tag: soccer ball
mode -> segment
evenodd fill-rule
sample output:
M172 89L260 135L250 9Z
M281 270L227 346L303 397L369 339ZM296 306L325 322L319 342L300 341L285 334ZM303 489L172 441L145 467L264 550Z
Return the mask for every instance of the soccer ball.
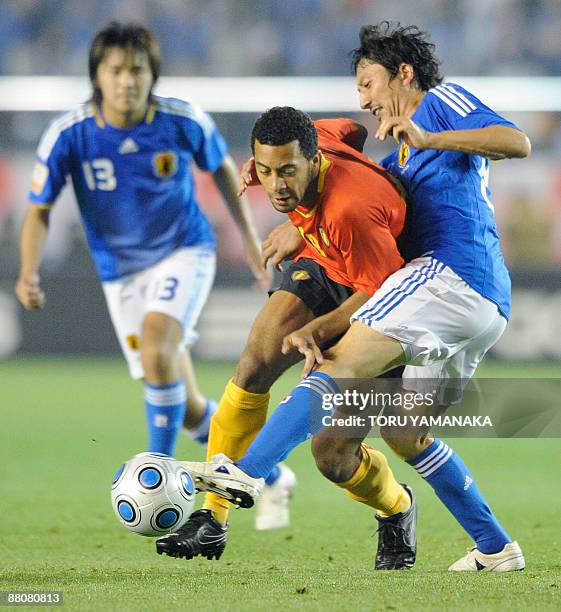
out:
M193 510L195 501L195 489L193 481L187 470L174 458L158 453L144 452L137 455L120 467L113 480L111 492L111 501L114 512L121 523L130 530L143 536L156 536L173 532L187 521Z

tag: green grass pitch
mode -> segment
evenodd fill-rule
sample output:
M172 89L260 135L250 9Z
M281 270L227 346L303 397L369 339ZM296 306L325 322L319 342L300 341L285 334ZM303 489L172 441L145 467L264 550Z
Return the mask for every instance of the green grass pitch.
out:
M197 559L188 561L156 556L153 541L127 532L115 519L109 503L110 480L122 461L145 448L142 385L129 380L122 360L70 360L22 360L0 363L1 396L0 439L0 590L62 590L66 609L93 610L203 610L304 609L308 610L561 609L561 445L559 440L457 440L452 443L470 466L486 496L508 531L521 543L527 560L527 571L510 574L451 574L445 570L471 543L440 504L427 484L396 458L391 459L399 480L413 484L419 499L419 549L416 569L406 572L374 572L373 561L376 542L375 522L369 509L352 501L316 473L307 443L288 459L301 482L292 505L292 527L270 533L253 531L253 511L233 511L228 546L220 562ZM559 364L519 367L490 364L481 371L487 376L560 377ZM197 365L203 391L218 397L232 369L232 365ZM183 437L177 455L182 458L203 459L204 451ZM275 387L273 401L278 400L297 381L298 371L290 373Z

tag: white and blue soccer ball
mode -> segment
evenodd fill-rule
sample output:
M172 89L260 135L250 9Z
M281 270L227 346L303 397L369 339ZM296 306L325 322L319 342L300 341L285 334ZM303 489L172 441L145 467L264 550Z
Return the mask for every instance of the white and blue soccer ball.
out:
M144 452L137 455L122 465L114 476L111 492L112 507L118 519L128 529L143 536L157 536L175 531L187 521L193 510L195 502L195 487L189 472L174 458L158 453Z

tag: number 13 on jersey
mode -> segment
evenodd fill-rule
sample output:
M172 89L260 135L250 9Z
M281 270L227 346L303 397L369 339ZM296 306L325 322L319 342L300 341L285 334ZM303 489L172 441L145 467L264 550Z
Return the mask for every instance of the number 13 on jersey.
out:
M88 187L91 191L98 189L104 191L113 191L117 186L117 180L115 176L113 163L111 159L107 158L98 158L91 161L83 161L82 166L86 182Z

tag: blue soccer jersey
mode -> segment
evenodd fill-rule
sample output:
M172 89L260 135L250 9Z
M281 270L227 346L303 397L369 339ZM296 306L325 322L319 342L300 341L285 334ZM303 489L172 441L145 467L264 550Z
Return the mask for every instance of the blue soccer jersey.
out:
M496 303L501 313L508 318L510 310L511 284L501 249L488 183L489 161L482 156L450 151L429 149L418 150L402 142L401 147L382 160L381 164L401 180L408 193L410 224L404 255L410 260L425 254L430 254L447 265L478 293ZM429 90L412 117L413 121L429 132L476 129L495 125L516 126L493 111L471 94L457 84L446 83Z
M190 163L193 159L199 168L212 172L219 168L227 152L227 147L211 118L195 106L180 100L155 97L144 120L130 129L117 129L105 123L94 102L89 102L53 121L39 143L29 200L39 205L53 205L68 176L71 176L87 238L99 276L104 281L117 279L146 268L162 259L175 250L184 246L207 245L214 247L215 239L209 223L197 204Z

